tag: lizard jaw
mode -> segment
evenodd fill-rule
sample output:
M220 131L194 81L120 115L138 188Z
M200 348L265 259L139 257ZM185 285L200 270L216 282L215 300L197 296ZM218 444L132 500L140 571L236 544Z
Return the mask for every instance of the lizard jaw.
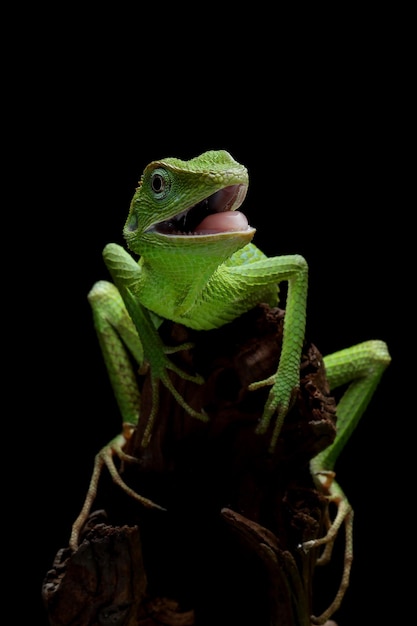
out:
M243 202L247 192L248 186L244 184L234 184L226 187L205 198L196 204L191 206L169 219L154 225L153 230L161 235L184 236L204 236L221 233L246 231L250 229L246 216L237 210Z

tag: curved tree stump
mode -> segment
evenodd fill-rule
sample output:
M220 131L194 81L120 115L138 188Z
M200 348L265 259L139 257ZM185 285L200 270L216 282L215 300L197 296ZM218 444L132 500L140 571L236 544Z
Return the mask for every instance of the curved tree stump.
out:
M254 434L269 388L248 392L249 383L266 378L276 371L281 345L283 311L262 304L225 327L200 333L166 321L160 331L167 346L192 341L195 348L170 355L172 360L191 373L200 372L206 382L200 386L171 375L174 385L192 407L205 410L210 419L206 424L187 415L167 390L161 386L158 416L150 444L144 449L140 444L151 402L150 379L145 375L142 385L142 419L127 451L139 460L123 468L123 479L139 493L166 508L166 512L144 508L102 477L98 499L108 518L93 514L84 530L78 550L72 555L68 549L59 551L52 568L46 575L42 592L51 626L254 626L309 626L313 602L312 582L317 553L313 550L306 555L297 549L299 543L319 536L327 501L315 490L309 471L309 460L333 441L335 434L335 400L330 394L319 351L311 344L304 345L300 389L284 424L274 454L268 453L269 437Z

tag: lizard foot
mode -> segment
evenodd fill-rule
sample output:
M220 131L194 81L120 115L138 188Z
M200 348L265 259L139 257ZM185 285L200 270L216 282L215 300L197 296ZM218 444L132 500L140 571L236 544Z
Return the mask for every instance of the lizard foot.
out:
M328 495L329 501L335 503L337 507L337 514L332 522L327 512L325 523L327 530L326 534L322 538L306 541L297 547L305 553L316 547L324 546L323 551L317 560L315 565L324 565L330 561L335 540L343 523L345 527L345 548L343 570L340 584L333 601L325 611L319 616L311 616L311 620L312 624L319 625L325 624L334 613L340 607L346 591L349 585L350 574L353 557L353 510L351 506L344 495L339 493L336 495ZM323 472L323 474L334 474L331 472Z
M75 551L78 546L79 535L88 517L97 493L99 479L104 466L106 466L114 482L130 496L148 508L156 508L160 510L165 510L164 508L150 500L140 495L127 485L122 479L114 462L114 456L116 456L123 462L139 462L136 458L125 453L123 449L127 442L131 437L136 428L130 424L124 424L122 433L118 435L108 444L102 448L95 458L93 471L85 500L81 511L77 518L73 524L69 544L70 550Z
M295 399L298 388L298 384L291 385L291 381L284 379L284 377L280 378L275 374L269 378L251 383L248 387L249 391L255 391L263 387L272 385L267 398L262 415L255 431L258 434L265 434L269 428L272 420L274 417L274 424L269 447L269 452L273 453L275 449L285 418Z

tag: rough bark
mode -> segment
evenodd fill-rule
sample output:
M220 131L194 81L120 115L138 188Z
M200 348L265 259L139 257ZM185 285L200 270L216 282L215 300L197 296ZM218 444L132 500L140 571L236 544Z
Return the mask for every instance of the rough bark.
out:
M142 495L165 507L166 511L146 509L115 488L108 488L105 500L106 519L94 515L85 529L79 549L72 555L68 549L60 550L44 581L43 596L51 626L233 626L281 626L309 626L312 609L312 583L316 553L303 554L297 547L302 541L319 536L326 502L315 489L309 471L309 460L333 441L335 434L335 399L330 395L319 351L313 344L305 344L301 364L301 384L272 455L269 451L270 433L261 436L254 433L270 387L250 392L247 385L275 373L281 347L283 310L261 305L227 326L208 332L195 332L173 323L165 323L160 330L166 344L173 345L192 340L195 348L170 355L172 360L191 373L198 371L206 382L200 386L172 375L174 386L194 409L204 408L210 420L202 423L186 414L169 391L160 385L158 416L150 443L145 449L140 445L151 403L150 375L144 377L142 389L142 418L128 451L139 460L123 469L123 478Z

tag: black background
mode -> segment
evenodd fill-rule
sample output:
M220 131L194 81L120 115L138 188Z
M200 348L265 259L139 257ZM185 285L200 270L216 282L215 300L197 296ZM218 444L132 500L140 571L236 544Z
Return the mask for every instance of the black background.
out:
M108 277L100 255L104 244L111 241L123 243L121 231L141 171L150 160L170 156L188 159L208 149L226 149L249 169L250 187L243 209L257 232L254 242L270 256L298 252L307 259L310 270L307 336L325 354L373 337L387 341L393 360L366 414L340 458L337 475L355 509L355 557L350 588L336 619L339 626L400 622L406 599L403 558L412 539L407 530L409 512L404 486L410 460L403 448L411 418L404 406L408 383L404 366L405 309L406 235L400 232L410 207L404 189L410 171L404 157L406 125L403 115L408 96L387 48L378 55L364 43L364 55L351 56L352 44L336 58L318 44L296 60L278 44L254 60L246 38L246 55L231 45L223 51L223 64L206 53L193 68L172 44L158 58L145 51L126 51L129 66L111 43L81 56L74 39L68 38L69 53L55 70L52 47L39 56L27 72L32 81L20 126L18 163L20 175L16 192L17 238L23 270L15 270L23 315L17 404L24 419L18 441L29 449L20 457L27 471L18 497L24 508L20 541L34 575L28 584L37 624L47 624L40 598L42 580L58 549L67 545L71 526L83 502L95 452L119 430L119 419L94 332L86 294L95 280Z

